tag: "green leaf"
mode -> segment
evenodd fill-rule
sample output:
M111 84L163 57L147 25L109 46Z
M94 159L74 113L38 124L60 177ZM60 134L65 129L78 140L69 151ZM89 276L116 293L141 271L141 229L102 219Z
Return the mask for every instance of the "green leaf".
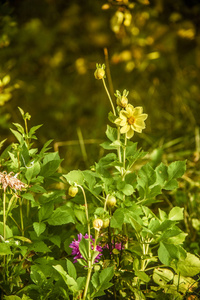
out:
M32 281L37 285L41 286L43 283L47 281L45 276L44 274L38 265L32 265L31 268L31 272L30 276Z
M138 184L139 185L145 189L150 186L154 184L156 180L156 174L154 170L148 162L147 164L142 167L139 171L137 180Z
M28 189L31 191L35 193L46 193L46 190L41 186L37 184L33 185Z
M74 292L76 292L78 289L77 282L72 277L68 275L66 271L65 271L61 265L57 265L52 267L58 271L58 272L62 277L69 289L73 291Z
M66 261L67 263L67 269L69 276L75 279L76 281L77 276L76 269L74 265L71 261L67 259Z
M122 208L118 208L114 213L112 217L111 218L110 225L113 229L114 228L122 229L122 225L124 222L124 209Z
M4 139L4 140L0 142L0 150L2 148L4 143L7 139Z
M11 131L17 139L19 142L20 143L22 143L24 141L23 137L18 131L11 129L10 128Z
M96 290L100 284L99 276L99 272L95 272L92 277L92 281L91 279L93 285Z
M184 208L177 207L173 207L169 213L168 217L171 221L172 220L176 221L183 220L184 216L183 218L183 212Z
M171 264L171 266L175 269L178 274L179 271L181 275L187 277L191 277L197 275L199 272L200 274L200 260L198 257L193 254L189 253L187 253L186 257L179 260L175 266L175 264Z
M54 204L50 202L50 203L45 204L40 207L42 208L40 208L38 213L39 219L40 222L46 220L52 215L54 208Z
M41 169L40 175L44 177L49 177L54 174L57 170L59 166L62 161L60 158L58 153L56 152L52 152L54 153L49 153L45 155Z
M115 142L113 141L117 140L117 129L112 127L108 125L107 126L106 135L110 141Z
M22 193L22 198L24 198L31 201L35 201L35 200L32 194L30 193L24 193L23 195Z
M63 175L63 177L67 180L70 185L76 184L81 185L83 185L84 181L84 176L80 170L75 170L70 172L66 175Z
M29 182L30 182L32 178L36 177L40 172L40 163L38 162L34 162L32 166L27 167L27 169L25 173L25 176L28 181Z
M57 235L54 235L50 237L49 236L49 240L55 245L60 248L61 242L61 237Z
M74 215L73 211L70 207L62 206L60 207L59 207L53 212L48 220L47 219L48 224L56 226L57 225L61 225L71 223L75 223Z
M181 246L177 245L169 244L162 242L160 242L160 246L158 250L158 256L161 262L166 265L169 266L170 266L171 262L174 260L178 261L182 257L186 257L186 254L184 250Z
M37 130L42 126L44 125L36 125L38 126L34 126L30 129L29 133L29 137L32 138L34 137L32 137L33 135L36 131Z
M21 300L21 298L15 295L11 295L9 296L4 296L4 299L7 300ZM22 299L25 300L25 298ZM29 298L28 298L26 299L31 299Z
M86 261L88 261L88 251L89 239L85 239L83 236L79 244L79 250L81 254Z
M40 223L36 222L34 222L33 225L34 230L36 233L38 237L44 232L46 228L46 224L41 222Z
M92 282L96 285L99 280L99 283L97 287L96 286L96 291L91 295L94 297L99 297L105 294L104 291L106 289L107 289L113 285L113 284L109 282L112 278L114 275L114 267L108 267L104 269L103 269L100 274L98 273L100 272L96 272L99 276L99 278L97 278L97 274Z
M186 161L175 161L177 162L173 162L169 165L168 170L168 179L170 180L175 178L179 178L185 173L186 167Z
M29 249L34 251L37 252L42 252L46 253L47 252L51 252L51 251L46 244L42 241L34 241L34 243L30 245L29 244Z
M10 228L7 224L6 227L6 237L7 239L13 237L13 233L11 228L10 230ZM4 229L3 222L0 222L0 235L3 236L4 234L3 235Z
M165 181L169 180L168 179L168 170L167 166L162 163L157 167L156 167L155 171L156 171L157 178L157 182L162 186L164 185Z
M153 279L155 283L161 286L165 286L169 281L173 280L174 276L174 274L171 270L162 268L157 268L155 269L154 270L153 275Z
M24 129L21 125L17 123L13 123L13 124L23 136L24 133Z
M0 243L0 255L3 255L1 256L12 254L12 252L8 243Z
M135 275L144 282L148 282L147 283L150 281L150 277L143 271L137 271L136 270Z
M100 284L103 285L105 281L106 282L109 282L111 280L114 275L114 267L108 267L104 269L103 269L100 274L99 278L100 280Z

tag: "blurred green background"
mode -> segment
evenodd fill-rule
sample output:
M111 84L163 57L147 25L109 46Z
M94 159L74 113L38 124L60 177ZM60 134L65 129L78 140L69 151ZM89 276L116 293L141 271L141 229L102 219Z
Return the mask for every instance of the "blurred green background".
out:
M43 124L37 134L38 140L35 144L39 147L52 138L63 159L63 168L68 171L75 168L85 168L97 161L102 154L99 148L99 140L104 140L108 113L111 108L101 81L94 79L95 64L106 62L105 49L107 49L109 65L114 89L121 92L126 88L129 92L129 101L135 106L144 106L144 112L148 114L147 127L142 135L135 134L134 138L145 150L150 151L151 159L155 164L161 160L190 159L192 167L197 166L199 159L200 92L200 2L196 0L139 0L135 1L123 0L104 1L100 0L7 0L0 3L0 26L1 30L0 43L0 134L1 140L7 138L6 144L15 141L9 129L14 122L23 124L18 107L31 114L30 126ZM78 146L81 139L85 142L85 151Z

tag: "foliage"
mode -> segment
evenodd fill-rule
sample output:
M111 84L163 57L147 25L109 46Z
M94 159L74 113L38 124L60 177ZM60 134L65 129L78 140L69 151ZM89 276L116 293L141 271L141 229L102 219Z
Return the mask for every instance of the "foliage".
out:
M187 234L180 228L179 223L184 217L183 207L175 206L167 212L158 207L158 214L151 207L160 203L165 191L175 191L178 187L178 180L186 171L186 161L176 161L167 165L163 163L153 167L151 163L143 161L146 153L137 148L137 142L131 141L134 131L141 133L145 126L144 121L148 115L142 113L141 107L134 107L126 101L121 107L121 94L118 90L115 96L119 98L115 107L106 85L104 77L100 78L106 90L112 109L108 116L112 126L107 125L106 135L108 139L100 145L108 152L88 170L74 170L64 174L58 172L61 161L58 152L49 152L50 141L46 142L40 151L34 147L36 132L41 126L34 126L28 130L28 123L31 116L19 108L24 124L13 123L15 128L11 130L17 141L8 146L0 155L1 172L2 220L0 226L1 241L0 245L1 261L1 274L0 283L2 299L67 299L101 299L104 295L118 299L159 299L162 295L168 297L174 295L180 300L197 290L198 283L196 277L200 271L200 261L198 257L186 251L184 243ZM66 180L70 186L69 191L70 198L66 194ZM135 168L137 161L142 161L140 169ZM77 255L75 259L73 264L72 255ZM126 90L122 95L129 96ZM123 115L123 120L118 120Z

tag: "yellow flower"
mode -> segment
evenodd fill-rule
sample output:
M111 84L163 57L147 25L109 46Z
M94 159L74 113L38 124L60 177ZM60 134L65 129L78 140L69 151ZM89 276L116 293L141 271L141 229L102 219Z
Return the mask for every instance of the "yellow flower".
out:
M148 116L147 114L143 114L143 108L141 107L134 107L130 104L128 104L125 110L121 110L119 114L119 116L115 121L116 125L121 126L120 132L123 134L124 133L126 133L128 139L132 138L133 134L134 136L134 131L141 133L144 128L145 130L145 125L144 121L146 120Z

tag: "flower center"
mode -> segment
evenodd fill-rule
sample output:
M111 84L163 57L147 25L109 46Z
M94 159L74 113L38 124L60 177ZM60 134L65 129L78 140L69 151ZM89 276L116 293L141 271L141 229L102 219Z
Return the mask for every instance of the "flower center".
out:
M132 116L127 120L129 125L130 125L134 124L135 120L136 119Z

